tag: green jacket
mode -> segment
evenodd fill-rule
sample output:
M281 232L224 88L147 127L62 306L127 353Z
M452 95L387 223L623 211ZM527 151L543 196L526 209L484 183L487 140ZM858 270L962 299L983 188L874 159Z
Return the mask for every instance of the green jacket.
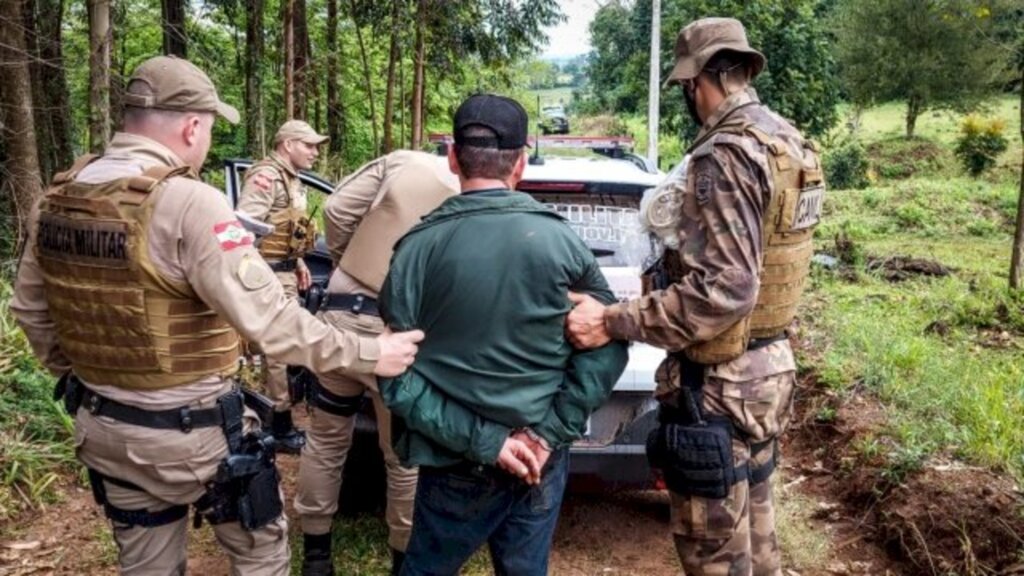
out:
M615 300L591 251L562 219L526 194L504 190L489 190L449 198L397 243L389 274L380 294L381 314L393 330L423 329L426 335L413 366L398 378L378 380L381 394L394 416L393 440L397 454L405 465L445 466L465 460L494 464L506 437L516 428L530 427L554 447L562 447L581 437L589 415L607 399L628 360L626 342L616 341L596 350L576 351L564 338L564 320L571 306L566 294L570 290L588 293L606 304Z

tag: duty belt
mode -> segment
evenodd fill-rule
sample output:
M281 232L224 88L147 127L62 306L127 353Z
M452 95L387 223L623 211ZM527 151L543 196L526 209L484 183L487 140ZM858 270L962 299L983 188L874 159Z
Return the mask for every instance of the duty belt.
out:
M357 314L380 316L377 300L368 296L360 294L329 293L325 295L324 300L321 306L321 310L338 310L351 312Z
M156 429L176 429L186 433L195 428L222 426L224 419L220 406L202 409L192 409L187 406L168 410L146 410L127 405L108 398L96 393L90 389L82 386L81 407L96 416L105 416L124 423Z
M291 259L272 263L268 263L272 271L277 272L292 272L296 270L297 266L297 259Z

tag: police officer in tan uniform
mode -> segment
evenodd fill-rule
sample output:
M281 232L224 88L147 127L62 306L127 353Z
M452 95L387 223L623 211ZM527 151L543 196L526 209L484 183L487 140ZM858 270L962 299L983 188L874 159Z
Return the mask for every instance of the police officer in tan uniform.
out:
M198 516L210 522L232 565L232 574L285 575L290 567L287 530L272 450L258 433L259 421L244 402L234 377L238 369L240 336L261 345L269 356L327 373L335 371L385 375L401 373L412 362L421 333L386 334L376 337L331 328L308 314L286 296L220 192L196 178L210 147L212 125L217 114L236 124L239 112L220 101L208 76L186 60L159 56L142 63L130 78L125 95L124 131L116 134L102 156L81 157L69 171L59 174L31 214L27 244L19 268L11 310L45 367L62 376L58 389L75 420L75 453L88 469L94 493L112 524L122 575L185 574L188 511L194 504Z
M384 330L375 301L388 269L394 243L425 215L457 192L458 182L437 157L423 152L397 151L366 164L340 184L327 201L324 212L327 244L335 266L319 316L332 326L370 337ZM304 535L304 576L334 575L331 554L331 524L338 507L338 497L346 458L352 443L356 415L365 394L372 400L377 419L379 445L384 455L387 477L387 521L393 557L393 574L398 572L409 539L417 475L416 470L402 467L391 445L391 416L381 399L375 379L357 374L322 374L307 395L312 412L307 445L301 456L295 508L299 515Z
M298 176L298 170L311 169L319 153L318 146L329 140L327 136L317 134L309 124L300 120L290 120L280 127L273 141L274 149L268 156L255 164L247 171L236 210L273 226L275 230L259 242L258 250L274 272L289 298L295 298L310 287L311 277L303 257L313 246L316 235L315 220L307 214L307 196ZM291 411L292 399L289 388L286 364L267 359L266 391L275 405L272 429L279 451L298 454L305 443L303 433L294 427Z
M776 535L770 478L778 455L778 439L790 420L796 369L786 330L795 315L811 261L813 230L820 218L824 187L817 150L792 125L760 103L749 83L765 66L765 56L749 47L743 25L734 19L709 18L690 23L677 37L675 66L669 81L682 83L688 110L701 129L691 148L684 180L676 185L676 198L663 197L666 206L675 206L677 249L666 249L660 265L644 280L654 289L639 299L606 307L586 296L570 295L578 304L568 317L568 329L575 344L589 348L615 338L646 342L670 351L656 374L660 426L648 441L648 456L653 466L662 470L671 493L673 530L679 558L687 575L773 576L782 574Z

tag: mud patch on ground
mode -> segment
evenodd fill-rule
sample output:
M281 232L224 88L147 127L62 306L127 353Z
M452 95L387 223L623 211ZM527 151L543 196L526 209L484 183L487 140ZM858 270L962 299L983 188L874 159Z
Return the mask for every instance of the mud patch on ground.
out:
M1017 488L1010 480L985 470L952 465L927 468L914 475L887 495L880 514L880 536L888 546L924 574L946 574L953 573L966 575L1001 574L1020 560L1020 551L1024 543L1024 518L1021 498Z
M853 549L871 566L870 574L984 575L1024 573L1024 564L1015 564L1024 558L1024 500L1014 482L1007 476L950 461L925 463L920 469L901 470L889 455L898 452L898 447L886 431L889 422L883 405L862 390L843 395L816 387L813 375L804 380L803 397L797 411L801 416L790 437L791 466L806 495L819 499L819 520L825 520L839 542L836 553ZM855 574L855 564L831 561L827 573Z
M944 277L952 274L955 270L936 261L922 258L917 258L908 256L894 255L895 256L878 257L872 256L867 258L866 265L867 270L878 273L889 282L900 282L919 277Z

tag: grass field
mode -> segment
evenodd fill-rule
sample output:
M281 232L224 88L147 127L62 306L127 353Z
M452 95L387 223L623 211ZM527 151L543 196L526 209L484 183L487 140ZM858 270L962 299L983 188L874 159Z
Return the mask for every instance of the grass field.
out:
M990 111L1006 121L1010 148L992 173L976 180L965 176L951 153L960 117L946 113L926 113L918 122L919 138L936 149L925 171L904 179L885 179L888 164L904 161L891 151L899 144L903 128L902 106L889 104L865 112L857 138L877 154L871 158L876 182L864 190L833 190L827 200L825 224L818 230L819 248L828 248L840 234L854 245L849 268L841 272L816 270L803 319L813 346L802 359L805 368L817 371L821 381L839 391L866 390L876 393L889 409L891 424L885 445L895 471L907 471L931 457L952 457L1004 470L1024 479L1024 345L1024 294L1011 294L1007 286L1013 218L1016 212L1020 164L1019 101L1005 97L992 103ZM922 277L891 283L882 272L868 270L865 261L899 255L930 259L954 269L951 275L940 278Z

